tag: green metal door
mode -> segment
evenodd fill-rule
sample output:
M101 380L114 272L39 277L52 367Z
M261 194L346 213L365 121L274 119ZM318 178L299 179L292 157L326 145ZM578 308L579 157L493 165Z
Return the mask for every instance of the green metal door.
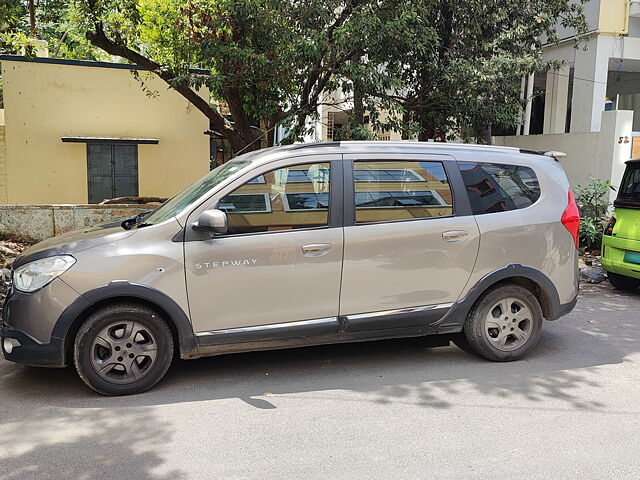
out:
M103 144L87 144L88 164L88 195L89 203L99 203L106 199L127 196L138 196L138 172L137 145Z

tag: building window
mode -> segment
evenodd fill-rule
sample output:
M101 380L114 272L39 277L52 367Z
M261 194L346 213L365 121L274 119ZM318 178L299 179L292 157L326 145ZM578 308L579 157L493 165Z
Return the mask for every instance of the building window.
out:
M426 180L412 169L372 169L368 170L354 170L354 182L416 182L414 181L422 182Z
M303 192L299 193L290 193L285 196L285 211L310 210L327 210L329 205L329 196L328 192L322 192L318 193L312 192Z
M224 211L228 214L232 213L236 214L257 213L266 213L271 212L271 205L269 195L265 193L247 194L234 194L228 195L219 202L218 208Z
M87 145L88 173L88 201L93 204L101 202L106 199L130 196L138 196L138 152L137 145L123 144L93 143Z

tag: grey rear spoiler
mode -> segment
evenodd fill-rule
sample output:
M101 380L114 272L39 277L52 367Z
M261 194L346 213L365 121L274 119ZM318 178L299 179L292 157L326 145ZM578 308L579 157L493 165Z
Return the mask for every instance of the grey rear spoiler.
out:
M562 158L566 158L567 156L568 155L564 152L556 151L547 151L543 153L545 156L549 156L553 158L557 161Z
M554 158L557 162L559 159L567 157L566 153L558 151L543 151L519 148L520 153L539 155L547 156Z

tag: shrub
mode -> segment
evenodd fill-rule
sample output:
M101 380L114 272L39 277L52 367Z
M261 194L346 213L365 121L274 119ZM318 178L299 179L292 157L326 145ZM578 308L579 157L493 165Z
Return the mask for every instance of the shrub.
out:
M610 180L606 180L590 177L590 184L585 186L579 185L575 188L576 197L576 201L580 210L581 217L580 230L580 246L590 250L599 249L601 244L603 231L609 216L609 192L617 189L611 185Z

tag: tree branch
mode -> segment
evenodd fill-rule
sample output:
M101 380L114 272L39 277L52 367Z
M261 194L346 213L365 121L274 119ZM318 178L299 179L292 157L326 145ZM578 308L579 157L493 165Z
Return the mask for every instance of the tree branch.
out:
M211 127L217 131L226 138L236 133L233 125L216 110L210 106L208 101L199 96L194 90L187 86L177 85L172 84L172 81L176 79L177 75L175 73L141 54L109 38L104 31L104 26L100 23L95 24L95 32L89 31L86 34L86 38L93 45L112 55L118 56L126 59L137 65L154 73L172 88L190 102L210 120Z

